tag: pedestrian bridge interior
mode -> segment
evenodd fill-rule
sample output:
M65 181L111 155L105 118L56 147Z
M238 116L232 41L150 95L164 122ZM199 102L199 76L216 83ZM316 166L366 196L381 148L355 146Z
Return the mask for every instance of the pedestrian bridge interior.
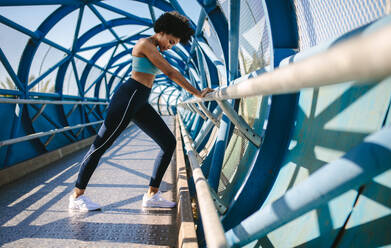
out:
M346 247L391 247L391 0L325 1L306 0L0 0L0 149L0 247ZM130 125L103 156L86 193L102 206L102 211L85 212L68 212L67 199L74 186L80 162L105 118L110 98L118 87L130 78L132 69L132 50L138 39L154 35L153 24L162 13L174 10L188 17L195 32L188 46L179 44L161 55L199 91L207 87L216 90L202 99L192 96L164 74L157 75L149 101L176 136L178 146L160 187L164 196L178 203L175 209L141 209L142 195L147 189L155 158L160 148L134 124Z

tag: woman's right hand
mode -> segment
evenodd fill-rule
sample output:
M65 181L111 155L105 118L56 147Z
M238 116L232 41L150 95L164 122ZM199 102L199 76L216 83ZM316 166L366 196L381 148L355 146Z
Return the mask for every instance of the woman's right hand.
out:
M200 92L200 96L199 94L198 97L203 98L209 93L215 91L213 89L209 88L205 88Z

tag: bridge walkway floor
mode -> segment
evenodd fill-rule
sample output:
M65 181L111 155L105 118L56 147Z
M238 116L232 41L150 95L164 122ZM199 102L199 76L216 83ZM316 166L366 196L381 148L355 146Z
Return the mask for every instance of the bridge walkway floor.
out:
M0 190L0 247L175 247L177 242L176 209L143 209L141 206L143 194L147 191L150 177L152 173L154 160L159 151L159 146L136 126L132 125L122 133L109 150L104 154L98 167L92 177L85 194L102 206L102 210L84 213L80 212L70 212L67 208L69 196L72 192L79 168L78 163L89 148L81 150L27 176L13 183L3 186ZM163 179L160 189L166 199L175 200L175 163L174 157ZM166 117L165 121L172 130L174 129L174 118Z

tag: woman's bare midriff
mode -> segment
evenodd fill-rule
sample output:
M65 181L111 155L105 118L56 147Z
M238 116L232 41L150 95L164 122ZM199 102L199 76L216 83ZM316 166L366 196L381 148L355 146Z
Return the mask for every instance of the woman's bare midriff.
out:
M152 88L153 83L155 79L155 75L153 74L146 73L142 72L138 72L132 71L132 75L131 78L139 82L149 88Z

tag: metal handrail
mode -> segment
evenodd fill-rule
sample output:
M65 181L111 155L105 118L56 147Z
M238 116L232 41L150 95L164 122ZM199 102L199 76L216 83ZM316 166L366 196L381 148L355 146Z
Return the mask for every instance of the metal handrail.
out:
M92 104L97 105L107 105L110 103L106 102L99 102L79 101L62 101L42 100L22 99L16 99L0 98L0 103L19 104L55 104L59 105L66 104L88 105Z
M198 198L198 202L199 206L204 230L205 238L208 247L228 247L223 228L216 210L214 202L210 191L209 186L203 174L196 156L194 149L192 145L180 114L176 115L179 120L182 136L184 140L185 146L191 167L192 167L192 172Z
M237 128L237 133L249 140L258 147L260 146L262 141L260 136L227 104L223 104L224 100L263 95L267 95L289 93L297 92L304 88L311 88L352 81L357 84L362 83L377 83L383 79L391 75L391 32L391 25L388 25L369 34L355 37L338 44L328 50L303 60L289 65L283 66L271 72L262 74L254 78L243 80L243 77L236 80L230 86L218 88L213 92L208 94L203 98L194 97L177 104L181 107L190 106L198 111L194 103L201 103L207 101L216 101L222 107L225 114Z
M21 99L16 99L0 98L0 103L17 104L43 104L42 108L38 112L32 119L33 122L43 111L46 105L49 104L63 105L64 104L74 104L75 106L80 105L108 105L110 102L95 102L83 101L85 102L77 101L59 101L43 100ZM52 136L45 145L47 145L51 140L55 134L63 132L74 129L81 128L88 126L99 124L103 122L103 120L84 124L78 124L73 126L69 126L59 129L55 129L44 132L40 132L16 138L0 141L0 147L17 143L37 138L45 136L52 135ZM74 107L68 114L68 115L72 113L75 109Z
M99 124L103 122L103 120L99 121L97 121L84 124L78 124L74 126L70 126L59 129L54 129L49 131L36 133L20 137L12 139L4 140L5 141L0 141L0 147L3 146L9 145L25 141L37 138L54 134L59 133L78 128L82 128L87 126Z
M195 103L200 102L222 100L264 95L280 94L297 92L305 88L312 88L352 81L357 84L362 83L375 83L391 75L391 25L388 25L370 34L355 37L348 40L344 41L325 51L298 62L281 67L271 72L265 73L253 78L225 87L218 88L213 92L208 94L203 98L194 97L178 104Z

